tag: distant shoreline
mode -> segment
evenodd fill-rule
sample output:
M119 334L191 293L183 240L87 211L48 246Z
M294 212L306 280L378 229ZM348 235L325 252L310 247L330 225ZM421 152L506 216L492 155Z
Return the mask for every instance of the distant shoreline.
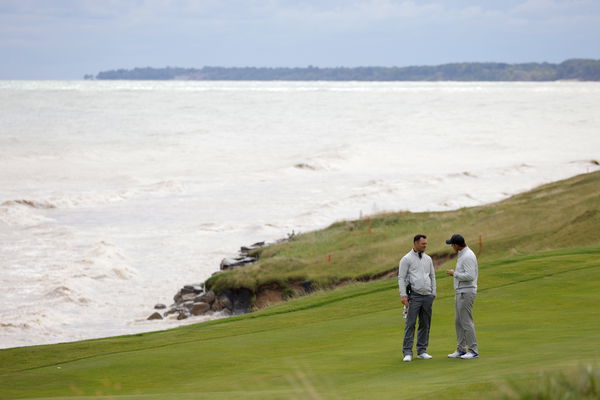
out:
M558 64L544 63L522 63L518 64L496 63L454 63L435 66L381 67L374 66L366 67L345 67L323 68L311 66L303 68L275 67L217 67L205 66L201 68L189 68L171 67L157 68L149 67L111 70L99 72L96 76L89 74L84 75L85 80L188 80L211 81L377 81L381 82L404 81L452 81L467 82L471 81L490 82L512 82L516 81L531 82L570 81L600 81L600 60L588 59L571 59Z

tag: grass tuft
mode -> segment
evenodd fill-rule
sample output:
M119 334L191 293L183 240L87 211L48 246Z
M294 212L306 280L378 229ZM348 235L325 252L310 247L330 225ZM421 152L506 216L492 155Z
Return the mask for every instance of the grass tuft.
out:
M497 399L504 400L596 400L600 398L600 368L596 365L589 365L575 369L559 372L547 372L541 373L539 377L528 382L518 381L513 381L500 387L501 394Z

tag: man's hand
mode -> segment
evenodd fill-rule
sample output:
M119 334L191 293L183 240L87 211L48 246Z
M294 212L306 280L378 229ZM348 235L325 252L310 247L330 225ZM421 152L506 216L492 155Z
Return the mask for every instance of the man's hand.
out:
M401 296L401 301L404 306L408 306L409 305L409 301L408 296Z
M453 276L455 271L452 269L448 270L446 272L447 275Z

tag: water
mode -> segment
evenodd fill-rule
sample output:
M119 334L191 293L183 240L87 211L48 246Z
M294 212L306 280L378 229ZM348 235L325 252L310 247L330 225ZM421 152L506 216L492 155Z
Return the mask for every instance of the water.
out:
M58 342L162 329L203 319L146 321L155 302L172 303L172 297L183 284L202 282L218 269L221 258L235 254L240 246L324 227L333 222L389 210L444 210L496 201L541 184L599 168L589 160L600 160L600 84L571 82L543 83L167 82L113 82L3 81L0 90L0 348Z

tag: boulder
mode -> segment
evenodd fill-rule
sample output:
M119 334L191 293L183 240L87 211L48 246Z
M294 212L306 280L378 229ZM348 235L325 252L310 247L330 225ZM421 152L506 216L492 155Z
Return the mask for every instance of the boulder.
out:
M148 320L162 320L163 318L160 313L156 312L152 313L147 319Z
M195 284L193 285L186 285L181 289L177 293L173 298L176 303L181 302L184 296L188 296L188 300L204 292L204 284Z
M194 299L195 302L203 302L211 304L214 302L216 297L214 292L211 290L199 296Z
M180 312L177 317L177 320L181 320L189 318L188 317L188 315L184 312Z
M165 304L159 303L154 306L154 309L160 310L161 309L165 309L168 307Z
M172 308L167 311L163 313L163 317L166 317L172 314L174 314L178 312L178 310L174 307Z
M180 302L184 302L193 301L196 297L197 295L193 293L189 293L187 294L183 294L181 297L181 298Z
M220 266L220 270L224 271L225 270L229 270L258 262L256 258L243 255L237 257L233 258L225 258L221 261Z
M253 244L250 246L242 246L240 250L240 251L242 254L246 254L253 250L264 247L266 244L263 240L262 242L258 242Z
M183 289L190 291L189 290L197 294L204 292L204 284L202 283L197 283L199 284L185 285Z
M197 302L199 303L194 303L193 306L190 311L192 315L202 315L209 311L211 308L209 304L204 302Z
M225 295L222 295L215 299L215 300L212 305L211 309L214 311L218 311L227 310L232 311L233 309L233 305L230 299Z

